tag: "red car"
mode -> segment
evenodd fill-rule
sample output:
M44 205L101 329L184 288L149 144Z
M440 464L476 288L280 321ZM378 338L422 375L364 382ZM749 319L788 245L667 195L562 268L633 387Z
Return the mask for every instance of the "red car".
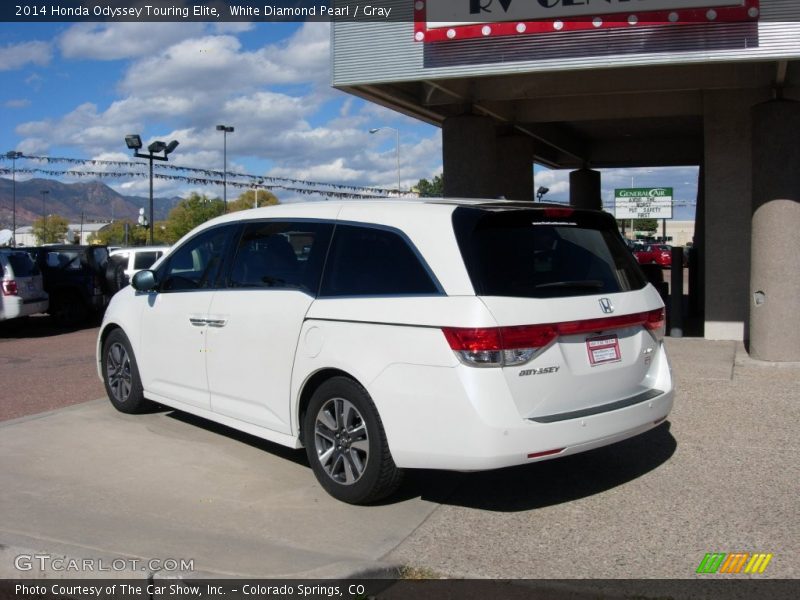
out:
M633 253L639 264L657 264L663 267L667 268L671 267L671 246L662 244L646 244L634 248Z

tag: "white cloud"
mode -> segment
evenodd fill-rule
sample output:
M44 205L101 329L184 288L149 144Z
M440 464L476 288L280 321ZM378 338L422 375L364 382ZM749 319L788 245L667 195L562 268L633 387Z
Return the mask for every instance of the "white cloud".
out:
M4 107L11 109L17 109L29 107L31 103L28 99L21 98L19 99L10 99L5 102Z
M160 94L167 90L180 90L182 94L206 93L216 94L246 93L264 86L279 84L329 84L329 52L328 23L307 23L300 27L287 41L252 51L243 51L239 41L234 35L210 35L180 41L154 56L139 61L129 69L120 85L121 92L141 95Z
M0 48L0 71L6 71L18 69L30 64L41 66L46 66L50 61L52 57L52 50L51 46L48 42L36 41L29 41L16 44L10 44Z
M58 40L59 49L64 57L73 59L114 60L151 55L157 50L171 45L182 40L201 34L205 28L204 24L188 22L164 22L148 23L118 22L116 23L79 23L72 26L61 35Z
M369 135L369 127L394 126L401 130L401 187L408 188L422 178L430 178L441 172L441 137L438 131L421 135L419 122L330 88L329 31L328 23L306 23L284 40L255 49L245 49L234 34L246 28L207 26L198 37L176 39L175 43L135 60L127 67L117 87L119 97L104 108L93 102L84 103L63 116L17 125L16 132L25 139L18 148L32 154L46 154L51 147L73 147L95 157L122 156L111 160L133 160L124 150L124 134L141 133L145 146L154 139L180 141L180 145L170 157L170 164L221 170L223 164L222 135L214 129L219 122L235 126L235 131L227 136L228 172L260 172L282 177L395 188L398 182L393 134ZM87 24L73 27L59 40L66 56L89 58L93 41L99 49L118 36L117 56L133 56L151 24L131 28L108 25ZM156 194L169 196L196 186L190 183L155 180ZM147 178L116 183L115 187L124 194L148 195ZM221 190L211 185L203 192L221 195ZM168 27L154 34L162 40ZM224 31L225 35L210 35L211 31Z

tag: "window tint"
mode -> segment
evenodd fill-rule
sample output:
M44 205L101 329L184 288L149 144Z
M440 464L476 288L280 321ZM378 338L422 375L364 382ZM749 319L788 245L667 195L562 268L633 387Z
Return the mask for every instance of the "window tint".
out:
M454 211L453 222L459 246L476 293L482 295L544 298L613 293L643 288L646 282L635 261L620 238L612 218L603 214L573 213L564 217L550 217L540 210L489 211L484 209L459 208Z
M162 282L161 291L173 291L214 288L230 238L232 226L212 228L192 238L174 252L160 279Z
M134 253L134 263L133 268L139 270L147 269L154 264L157 259L162 255L162 251L147 251L145 252L138 252Z
M23 252L15 252L7 254L8 261L15 277L28 277L38 275L40 274L39 268L28 254Z
M308 222L271 222L248 223L241 237L232 266L228 283L230 287L297 289L316 295L332 229L332 224Z
M346 225L336 225L321 292L322 296L405 295L437 294L439 290L417 255L404 238L394 232L383 229Z

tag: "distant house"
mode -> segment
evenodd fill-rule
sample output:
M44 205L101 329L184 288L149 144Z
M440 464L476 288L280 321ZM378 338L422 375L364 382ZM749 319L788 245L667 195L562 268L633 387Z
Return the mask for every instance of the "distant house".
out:
M74 223L68 225L68 230L64 240L61 240L62 243L73 243L88 244L88 239L90 235L101 231L110 225L110 223ZM34 235L32 226L17 227L16 234L17 246L35 246L39 243Z

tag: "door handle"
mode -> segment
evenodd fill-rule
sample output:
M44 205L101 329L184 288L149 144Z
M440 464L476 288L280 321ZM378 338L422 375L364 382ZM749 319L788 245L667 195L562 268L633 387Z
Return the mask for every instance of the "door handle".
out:
M224 327L227 323L227 319L208 319L204 322L210 327L220 328Z
M189 317L189 322L194 326L200 327L204 326L209 323L208 322L207 320L203 318Z

